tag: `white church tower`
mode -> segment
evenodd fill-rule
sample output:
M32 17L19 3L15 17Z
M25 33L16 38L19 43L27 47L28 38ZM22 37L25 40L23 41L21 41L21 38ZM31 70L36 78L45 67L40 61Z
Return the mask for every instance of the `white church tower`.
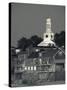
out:
M37 45L40 46L50 46L51 45L52 46L56 44L53 42L54 38L54 34L51 29L51 18L47 18L46 21L46 32L44 33L43 40L40 44Z

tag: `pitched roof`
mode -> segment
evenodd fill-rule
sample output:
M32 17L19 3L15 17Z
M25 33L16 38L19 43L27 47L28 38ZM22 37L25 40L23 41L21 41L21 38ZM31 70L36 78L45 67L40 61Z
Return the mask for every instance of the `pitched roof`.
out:
M44 48L44 50L41 50L37 52L32 52L29 56L28 58L38 58L39 57L39 53L42 53L42 57L53 57L56 53L60 51L63 52L64 52L64 51L58 48L54 47L55 48L51 47L49 48Z
M51 43L51 45L55 45L55 43L53 41L49 40L46 39L45 41L43 40L40 44L39 42L38 46L50 46Z
M40 52L32 52L29 56L28 58L38 58L39 57L39 53L42 53L42 56L45 57L51 57L59 50L56 48L46 48L43 50L38 51Z
M53 57L53 55L59 50L56 48L50 48L46 49L47 50L40 52L42 53L44 57Z

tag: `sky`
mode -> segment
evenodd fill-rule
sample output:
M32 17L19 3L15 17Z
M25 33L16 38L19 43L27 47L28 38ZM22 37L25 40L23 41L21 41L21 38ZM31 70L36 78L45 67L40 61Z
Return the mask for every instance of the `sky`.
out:
M65 30L65 8L64 6L48 5L36 4L32 4L16 3L12 3L11 6L11 46L13 46L17 47L17 41L21 39L23 37L29 38L34 35L38 35L38 36L43 38L43 33L45 33L46 29L46 20L49 16L51 18L51 22L52 26L51 25L52 32L56 33L60 33L60 31Z

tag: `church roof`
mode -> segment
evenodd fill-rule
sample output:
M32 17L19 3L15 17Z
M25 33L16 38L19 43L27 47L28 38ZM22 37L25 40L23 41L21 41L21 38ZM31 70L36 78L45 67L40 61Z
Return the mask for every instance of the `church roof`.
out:
M39 42L38 46L50 46L50 44L55 45L55 43L53 41L49 40L45 39L47 40L43 40L40 44Z

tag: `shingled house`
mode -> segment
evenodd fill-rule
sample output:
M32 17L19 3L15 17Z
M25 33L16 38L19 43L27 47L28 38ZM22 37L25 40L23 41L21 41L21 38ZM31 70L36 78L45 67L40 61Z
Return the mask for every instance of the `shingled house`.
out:
M30 49L27 51L22 51L18 53L18 59L16 60L15 71L16 79L22 81L20 82L28 81L32 81L30 82L34 84L33 85L39 81L43 81L42 80L50 82L48 81L57 81L61 80L61 81L65 80L65 68L64 70L65 64L65 55L63 51L57 48L53 47L43 48L45 47L40 48L42 47L36 47L34 48L33 48L31 53L29 53Z

